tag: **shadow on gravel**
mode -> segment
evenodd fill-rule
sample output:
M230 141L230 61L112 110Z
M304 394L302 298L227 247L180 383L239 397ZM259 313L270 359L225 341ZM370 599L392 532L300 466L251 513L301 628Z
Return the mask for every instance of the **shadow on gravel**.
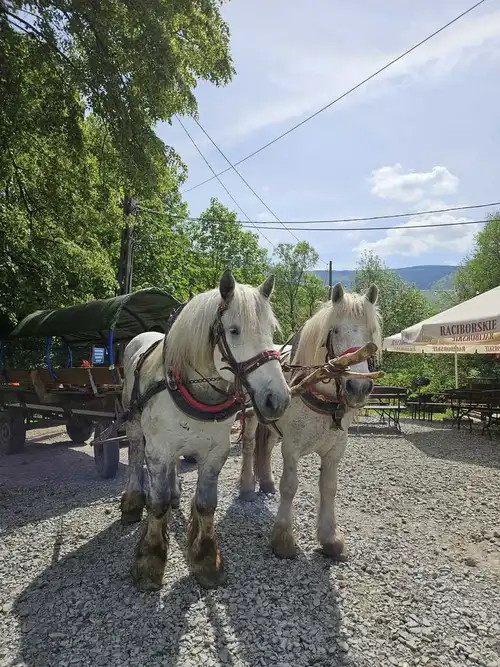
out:
M13 611L20 621L21 637L18 658L27 667L59 667L64 665L116 667L143 665L149 667L195 665L199 663L196 650L212 653L212 664L265 666L283 664L294 666L348 664L337 648L340 617L330 561L319 555L307 556L302 552L292 561L280 561L273 556L268 545L268 534L273 518L265 499L261 497L253 504L233 503L219 520L217 529L229 576L227 587L206 592L189 576L179 576L170 589L166 587L160 594L141 594L133 586L128 571L142 526L122 527L117 521L92 540L48 568L16 599ZM187 519L180 510L173 514L170 524L171 549L175 539L184 550ZM206 623L211 626L216 642L207 641ZM186 654L183 637L189 634L191 643ZM176 567L171 560L166 568Z
M96 501L111 499L121 493L125 482L127 466L120 463L116 477L112 479L103 479L99 477L92 456L78 448L68 448L67 443L57 442L36 447L21 454L0 458L0 531L9 531L27 524L59 516L77 507L84 507ZM30 489L38 486L36 494L30 493ZM47 489L45 495L40 487Z
M404 438L422 452L430 457L496 469L500 469L500 442L495 439L491 440L487 437L473 432L452 430L449 426L433 428L426 431L404 434Z

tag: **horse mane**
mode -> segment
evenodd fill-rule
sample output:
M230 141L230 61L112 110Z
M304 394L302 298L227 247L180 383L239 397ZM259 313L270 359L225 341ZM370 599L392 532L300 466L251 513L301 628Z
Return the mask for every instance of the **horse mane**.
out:
M371 340L376 344L378 349L377 356L380 356L382 348L382 339L381 318L378 308L374 305L363 295L353 292L346 292L340 302L334 303L330 300L320 305L314 315L307 320L302 329L296 352L292 363L307 365L323 364L325 360L325 347L328 334L337 321L345 319L358 320L365 320L367 329L371 334L371 338L365 342Z
M213 369L213 359L210 335L216 320L221 300L220 290L217 288L197 295L188 301L173 324L164 341L164 357L166 368L176 368L183 378L190 367L202 372ZM242 339L258 336L263 337L267 332L271 339L278 324L268 299L263 296L259 289L248 285L237 283L229 305L230 311L241 330Z

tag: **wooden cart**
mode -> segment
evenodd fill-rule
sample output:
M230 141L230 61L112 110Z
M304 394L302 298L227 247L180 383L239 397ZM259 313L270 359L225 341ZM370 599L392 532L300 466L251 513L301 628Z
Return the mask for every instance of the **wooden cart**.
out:
M126 344L139 333L150 330L162 331L171 312L181 304L171 295L159 289L149 288L134 293L57 310L37 311L24 318L6 338L0 342L0 453L13 454L21 451L25 443L27 430L65 424L68 436L74 443L83 443L91 438L93 432L96 439L122 412L121 396L122 380L121 355ZM94 446L94 457L99 475L105 479L116 476L119 460L119 446L127 441L122 431L117 438ZM9 367L8 359L17 347L39 339L45 340L45 361L28 368ZM66 367L57 367L54 363L55 349L65 349ZM81 360L74 365L74 360L79 355Z

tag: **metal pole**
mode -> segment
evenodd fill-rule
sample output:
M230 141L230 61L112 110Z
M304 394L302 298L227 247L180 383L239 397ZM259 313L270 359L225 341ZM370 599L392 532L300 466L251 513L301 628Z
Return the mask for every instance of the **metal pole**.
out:
M329 264L329 282L328 282L330 290L331 290L333 281L333 273L332 266L332 262L330 259Z
M455 352L454 357L455 377L455 388L458 389L458 383L459 385L458 378L458 355L456 351Z

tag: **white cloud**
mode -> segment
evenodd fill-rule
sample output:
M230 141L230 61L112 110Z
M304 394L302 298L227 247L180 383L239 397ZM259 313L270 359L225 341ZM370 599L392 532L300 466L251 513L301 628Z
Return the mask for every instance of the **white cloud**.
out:
M438 214L426 214L413 218L401 228L389 230L383 238L373 241L364 240L353 250L359 254L365 250L371 250L381 257L389 257L393 255L412 257L419 256L429 252L437 252L452 255L458 254L463 256L473 245L474 237L479 229L479 225L448 226L453 223L469 221L470 217L452 215L451 213L442 213ZM430 225L442 223L443 227L425 228L414 229L416 225Z
M457 13L452 3L440 12L436 10L435 3L428 3L418 20L403 15L384 25L388 33L372 29L377 19L366 9L336 8L333 22L330 1L317 0L314 13L309 14L305 28L303 14L282 0L277 0L271 4L263 0L253 3L230 3L225 11L230 25L237 71L241 73L223 93L228 95L227 116L221 117L221 104L216 105L221 131L227 137L242 137L266 127L291 121L316 110L350 88L398 55L412 44ZM438 80L479 57L494 60L500 56L500 11L472 14L412 52L340 103L360 102L368 95L379 94L398 84L418 79L429 82ZM254 36L258 32L260 39L257 51ZM346 39L354 31L360 39Z
M459 178L455 176L444 166L434 166L430 172L404 172L401 163L393 166L386 166L373 170L369 180L372 186L371 193L383 199L389 199L409 203L420 202L426 197L437 197L457 193Z

